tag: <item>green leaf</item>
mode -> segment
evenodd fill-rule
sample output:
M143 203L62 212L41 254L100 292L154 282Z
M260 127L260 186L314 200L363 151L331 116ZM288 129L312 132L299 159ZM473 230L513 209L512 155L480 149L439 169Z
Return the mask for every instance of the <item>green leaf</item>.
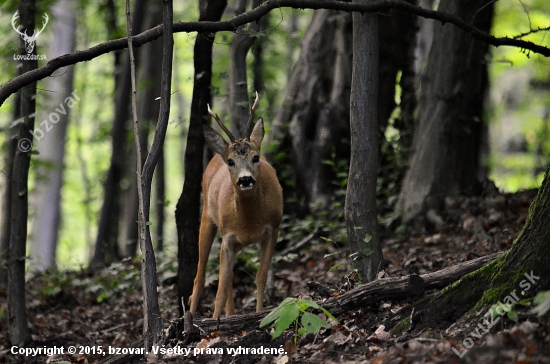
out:
M316 303L310 300L304 299L300 299L299 301L298 299L299 306L301 311L304 311L308 309L309 308L320 309L320 306Z
M302 316L301 323L307 335L309 333L315 334L322 328L329 328L330 326L323 320L316 315L308 312L304 312Z
M541 292L537 294L533 301L536 306L531 311L531 313L535 313L536 314L540 317L544 315L549 311L550 311L550 291L546 291L548 292Z
M292 297L288 297L277 307L270 312L260 323L260 328L262 328L268 325L274 321L279 319L281 315L281 312L285 306L296 302L297 300L298 299Z
M365 236L363 240L365 243L369 243L372 240L373 236L367 233L366 235L365 233Z
M337 255L342 253L342 251L336 251L336 252L325 254L323 258L325 259L332 256Z
M507 317L513 321L517 323L518 321L518 316L517 312L511 310L507 312Z
M326 274L327 274L333 270L338 268L343 265L341 264L343 263L339 263L335 264L328 270Z
M367 257L371 256L374 252L374 251L368 248L366 248L361 251L361 252L363 256Z
M284 330L288 329L295 321L299 317L300 311L298 304L292 304L284 306L280 313L280 316L273 326L276 330L271 334L274 339L280 336Z
M338 323L338 320L328 311L322 307L320 307L320 309L325 315L331 319L336 323Z

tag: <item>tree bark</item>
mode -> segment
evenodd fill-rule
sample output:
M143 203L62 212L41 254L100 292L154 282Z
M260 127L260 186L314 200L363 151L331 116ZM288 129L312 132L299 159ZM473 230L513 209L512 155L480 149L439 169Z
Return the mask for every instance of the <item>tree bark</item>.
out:
M140 120L140 126L139 135L141 148L143 151L141 165L145 162L146 153L148 146L149 132L156 123L159 113L160 102L156 99L160 96L161 74L161 68L156 57L151 57L152 54L162 54L162 41L159 39L140 48L138 52L140 56L141 61L139 65L138 77L140 81L140 86L138 92L138 120ZM132 181L126 193L127 198L124 207L124 222L125 232L123 242L125 256L133 257L136 255L138 235L138 223L137 225L138 207L137 184L138 177L136 173L136 155L131 147L130 158L131 162L128 163L127 170L127 176ZM146 29L158 24L162 23L162 11L161 4L157 2L148 2L146 5L148 9L145 24ZM157 174L162 172L157 169ZM159 205L155 201L155 206Z
M500 254L496 253L452 266L435 272L419 276L415 275L382 279L361 285L354 289L341 295L329 298L320 305L334 315L345 313L351 310L372 305L384 300L401 299L409 297L417 297L423 294L426 290L442 288L471 272L482 267L495 260ZM258 328L260 322L271 310L265 310L244 315L235 315L218 319L206 319L194 321L194 324L207 332L213 331L234 332L239 332Z
M511 249L485 267L465 276L455 283L443 290L439 296L430 301L430 306L427 312L427 319L431 322L455 322L472 309L486 309L490 306L500 301L504 302L514 295L520 299L534 296L538 293L550 289L550 266L547 259L550 253L550 235L548 228L550 221L550 165L546 170L544 179L536 197L530 206L529 215L523 228Z
M9 128L6 132L6 139L3 147L5 152L3 169L1 172L3 184L1 192L2 194L2 201L0 204L1 211L0 230L0 288L7 289L8 283L8 273L9 251L11 231L11 186L13 167L13 163L17 149L17 138L13 129ZM21 118L21 111L20 106L22 89L16 95L14 99L13 120L17 120Z
M244 32L244 27L234 33L230 48L230 59L231 65L229 79L229 90L231 125L231 132L238 138L245 136L245 128L248 120L249 112L249 101L246 58L250 49L257 39ZM238 16L246 11L247 0L236 0L235 12ZM255 31L259 30L259 23L250 23L250 30ZM254 1L253 7L257 6L258 1Z
M424 225L429 211L439 213L445 196L450 195L479 193L481 176L480 153L483 134L483 107L488 80L485 57L488 51L486 43L473 40L470 35L454 27L444 26L436 22L434 32L434 38L421 88L419 104L418 126L413 139L413 153L398 202L397 209L406 224L414 223L420 226ZM461 2L449 0L441 0L439 11L453 13L487 33L491 26L493 11L493 3L478 11L487 1ZM430 223L438 225L438 219L431 219Z
M345 216L348 241L356 263L366 281L371 281L377 278L377 273L383 268L383 258L378 229L376 197L376 189L379 165L378 122L378 94L379 50L378 15L353 13L353 63L350 108L351 154L348 183L345 204ZM369 0L362 0L363 4Z
M201 183L203 171L203 161L204 142L203 127L209 119L207 111L207 104L211 102L212 50L215 33L199 33L196 38L194 50L194 83L189 126L184 161L185 179L182 192L176 207L175 216L178 234L178 280L177 289L180 312L183 316L182 299L186 306L193 289L193 282L196 272L198 261L198 234L200 223L200 203ZM226 0L199 0L200 16L199 21L219 21L227 4Z
M275 150L266 153L278 171L288 170L288 165L292 166L293 176L285 176L282 180L286 200L291 196L314 211L326 209L330 206L333 195L331 183L334 177L334 168L322 162L329 160L347 159L349 154L349 144L342 141L349 137L349 97L351 85L351 47L351 17L347 14L343 14L328 10L317 10L314 15L302 41L302 50L291 76L284 99L273 121L271 130L268 136L268 144L277 145ZM285 204L285 209L296 210L296 206ZM287 183L294 179L297 183Z
M28 211L28 179L33 137L31 132L34 128L36 105L35 101L36 93L36 81L22 89L20 101L20 113L23 119L18 125L17 136L17 143L18 149L15 153L12 167L11 182L11 204L10 237L8 265L8 319L10 342L15 345L22 345L29 342L32 338L28 327L25 297L25 276ZM19 6L20 24L28 34L32 34L35 28L36 0L21 0ZM37 68L38 61L35 59L22 61L22 72L25 73ZM31 52L27 52L24 41L20 41L21 54L37 55L36 43Z
M40 160L45 163L35 165L36 172L39 177L36 182L36 190L34 202L35 209L30 244L31 258L30 265L33 270L42 271L56 266L56 252L61 213L61 191L63 180L63 166L65 151L65 142L67 126L70 119L70 107L66 101L68 96L77 103L78 95L77 90L73 90L74 66L70 66L65 69L61 69L59 76L46 79L45 88L47 92L41 119L46 120L46 125L52 126L50 131L41 124L39 127L44 136L36 144ZM72 2L68 0L60 0L52 7L53 27L53 36L56 41L50 44L48 56L55 57L73 52L75 48L75 36L76 26L75 9L72 9ZM49 118L52 112L56 112L54 118ZM59 108L64 111L58 113Z
M142 168L141 147L139 137L134 56L132 42L132 26L129 5L129 0L126 0L127 34L131 72L132 96L132 112L134 123L134 136L137 154L136 160L138 179L138 196L139 206L138 213L139 243L142 256L141 260L142 286L144 296L143 303L144 323L143 327L144 345L145 350L149 351L154 343L156 343L162 332L162 325L158 303L156 263L150 232L149 225L151 194L152 181L155 168L161 155L169 119L171 92L171 87L173 52L173 5L171 0L163 0L162 7L163 40L162 47L162 76L159 115L152 144Z

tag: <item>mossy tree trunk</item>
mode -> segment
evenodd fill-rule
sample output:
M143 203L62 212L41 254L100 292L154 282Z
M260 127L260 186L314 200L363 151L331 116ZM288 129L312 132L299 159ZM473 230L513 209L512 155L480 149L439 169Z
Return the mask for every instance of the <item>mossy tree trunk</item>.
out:
M427 317L440 321L454 322L472 308L479 309L487 307L499 302L510 304L515 301L534 296L538 292L550 289L550 266L548 262L550 251L550 169L548 166L544 179L537 195L530 207L529 215L524 227L511 249L487 266L468 275L443 290L439 296L432 300Z

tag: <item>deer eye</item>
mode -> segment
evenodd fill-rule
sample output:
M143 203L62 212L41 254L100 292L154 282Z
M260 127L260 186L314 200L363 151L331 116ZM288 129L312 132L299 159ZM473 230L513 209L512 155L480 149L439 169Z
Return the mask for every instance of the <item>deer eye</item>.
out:
M252 162L254 163L258 163L260 160L258 155L256 155L252 158Z
M228 159L227 164L229 164L227 165L231 167L235 166L235 163L233 159Z

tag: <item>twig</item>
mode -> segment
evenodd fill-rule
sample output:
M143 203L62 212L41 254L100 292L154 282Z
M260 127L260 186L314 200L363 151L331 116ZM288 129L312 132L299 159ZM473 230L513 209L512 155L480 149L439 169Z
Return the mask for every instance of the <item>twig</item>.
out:
M263 4L248 12L225 21L213 22L208 21L192 22L180 22L173 24L173 32L206 32L235 31L241 26L258 20L267 14L272 10L284 7L302 9L328 9L345 11L349 12L354 11L365 13L379 12L383 10L396 9L407 12L425 18L437 20L443 23L450 23L470 34L473 38L481 40L496 47L501 46L510 46L531 51L550 58L550 48L528 41L506 37L496 37L481 31L469 23L452 14L419 7L400 0L382 0L371 2L367 4L359 4L342 1L324 0L266 0ZM52 59L43 66L32 71L26 72L10 80L0 88L0 107L11 94L24 86L49 76L56 70L62 67L93 59L101 55L128 47L126 38L120 38L99 44L86 50L78 51ZM162 24L132 37L133 46L139 46L155 40L162 36L163 28Z
M291 253L295 253L299 251L309 244L313 239L317 237L320 231L319 227L315 227L313 231L296 244L287 248L280 252L276 253L275 257L282 257Z

